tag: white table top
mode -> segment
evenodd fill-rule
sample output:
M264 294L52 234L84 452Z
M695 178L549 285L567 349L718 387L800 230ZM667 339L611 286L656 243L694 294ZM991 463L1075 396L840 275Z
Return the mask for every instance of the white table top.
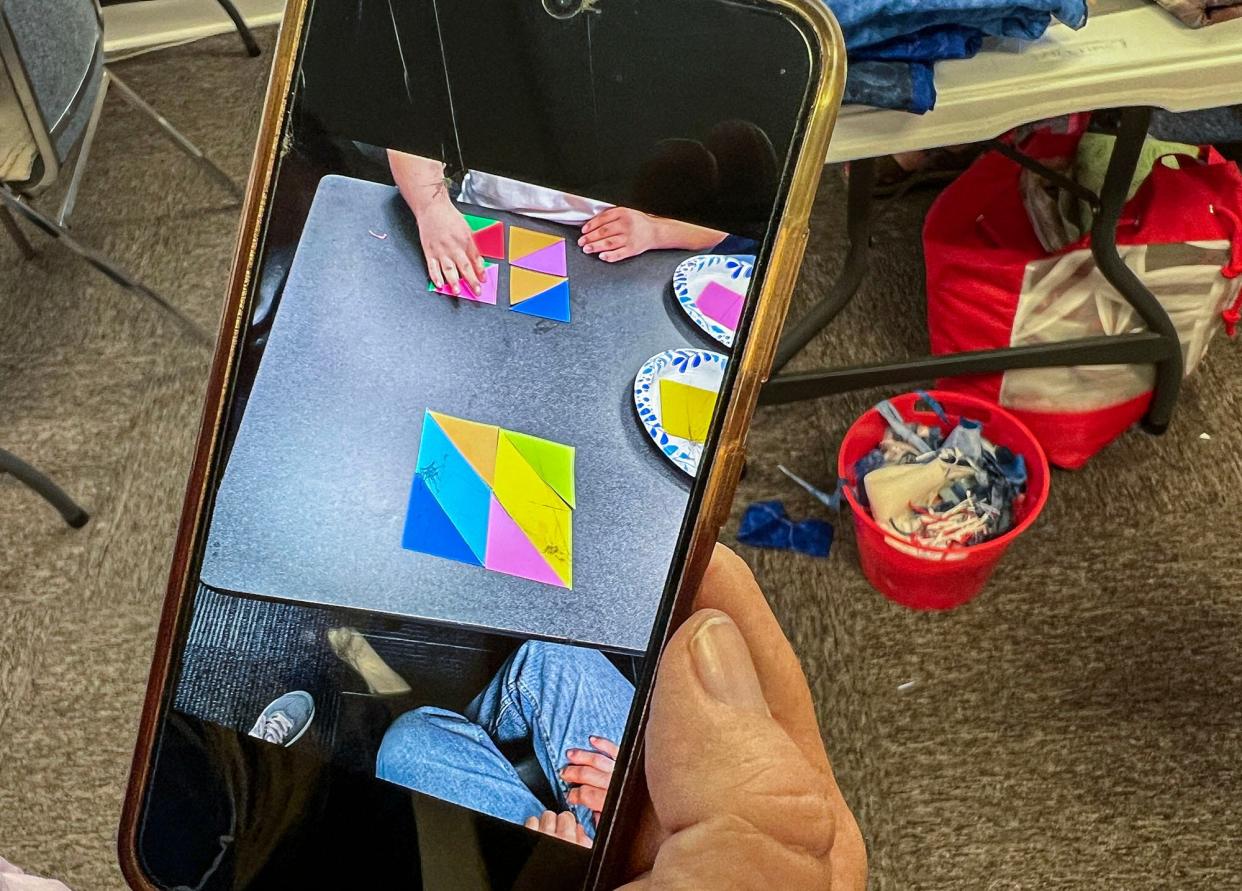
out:
M1021 124L1072 112L1145 104L1180 112L1242 103L1242 19L1191 30L1150 0L1095 0L1087 26L1078 31L1056 22L1040 41L995 40L973 59L941 62L936 68L937 108L924 115L858 106L843 107L827 154L829 163L971 142L995 137Z

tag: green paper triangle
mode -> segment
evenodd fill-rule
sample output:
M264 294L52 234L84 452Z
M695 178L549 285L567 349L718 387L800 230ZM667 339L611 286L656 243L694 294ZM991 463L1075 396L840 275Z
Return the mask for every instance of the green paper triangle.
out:
M502 430L501 435L507 438L518 453L550 488L571 508L576 508L575 500L574 467L575 449L571 446L508 430Z
M464 218L469 226L472 232L477 232L494 225L500 225L499 221L469 214L463 214Z

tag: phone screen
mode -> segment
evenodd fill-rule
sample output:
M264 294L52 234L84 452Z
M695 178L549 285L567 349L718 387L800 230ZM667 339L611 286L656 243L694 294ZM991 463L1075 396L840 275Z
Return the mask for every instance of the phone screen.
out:
M181 599L156 731L136 820L136 861L153 887L207 889L316 887L579 888L616 802L615 766L625 760L712 456L756 303L819 77L816 43L799 20L766 5L725 0L316 0L306 6L258 243L241 305L239 333L187 586Z

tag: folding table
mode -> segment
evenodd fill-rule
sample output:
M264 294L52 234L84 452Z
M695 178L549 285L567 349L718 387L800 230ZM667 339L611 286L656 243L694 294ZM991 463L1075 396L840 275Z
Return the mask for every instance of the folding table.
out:
M874 158L894 153L991 140L993 148L1067 187L1080 188L994 138L1017 126L1066 113L1114 108L1121 109L1118 137L1100 195L1082 195L1097 206L1092 232L1092 253L1103 275L1133 307L1148 330L1124 335L1083 338L1062 343L976 351L902 361L776 375L766 384L760 400L768 404L792 402L876 386L903 384L946 376L1065 365L1150 364L1156 367L1155 393L1143 427L1158 434L1168 428L1184 372L1177 330L1155 297L1123 262L1116 247L1116 227L1150 122L1152 105L1178 112L1242 103L1242 19L1198 30L1187 28L1159 6L1144 0L1105 0L1093 6L1090 22L1078 32L1058 23L1038 42L996 41L974 59L941 63L937 68L938 108L924 116L859 107L843 109L829 150L828 163L851 162L847 198L848 253L839 277L803 318L787 327L776 354L773 372L780 372L849 302L861 284L868 264L870 228L874 215Z

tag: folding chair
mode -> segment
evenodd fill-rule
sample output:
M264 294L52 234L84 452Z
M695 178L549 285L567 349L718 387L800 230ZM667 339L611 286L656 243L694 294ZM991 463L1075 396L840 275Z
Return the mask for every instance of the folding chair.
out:
M25 219L120 285L160 306L199 342L210 343L208 334L163 296L142 283L106 255L78 241L69 231L69 223L109 87L136 109L151 119L173 143L239 199L242 191L217 165L103 64L103 17L95 0L0 0L0 221L27 258L35 251L13 217ZM50 215L34 207L30 201L67 175L68 184L57 214Z

